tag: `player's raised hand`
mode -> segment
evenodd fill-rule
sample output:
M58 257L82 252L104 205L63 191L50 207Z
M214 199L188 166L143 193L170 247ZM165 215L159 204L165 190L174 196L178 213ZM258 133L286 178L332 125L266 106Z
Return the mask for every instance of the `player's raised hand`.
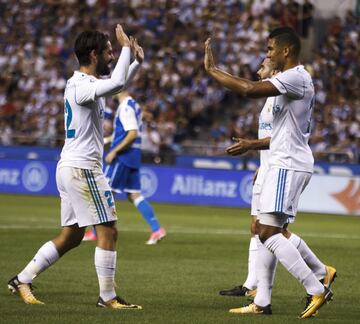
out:
M136 60L141 64L143 62L144 58L144 52L141 46L138 44L137 39L131 36L130 37L130 46L134 56L135 56Z
M236 143L226 148L226 153L233 156L240 155L246 153L250 148L249 141L245 139L239 138L232 138L232 140L236 142Z
M117 40L120 46L130 46L130 41L128 37L124 31L121 25L119 24L117 24L115 31Z
M215 68L215 65L211 48L211 38L208 38L205 43L205 51L204 62L205 70L208 72L210 70Z

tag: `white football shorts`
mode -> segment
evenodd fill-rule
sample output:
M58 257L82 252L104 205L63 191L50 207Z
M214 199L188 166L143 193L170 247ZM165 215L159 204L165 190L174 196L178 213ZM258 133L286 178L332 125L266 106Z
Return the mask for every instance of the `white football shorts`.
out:
M258 173L254 184L252 190L251 211L251 216L256 216L259 214L260 210L260 194L262 189L263 181L264 183L264 178L268 169L268 167L260 166L259 170L258 168Z
M114 199L110 188L108 182L100 168L93 170L64 166L56 169L56 178L57 186L61 199L61 226L69 226L78 223L78 227L82 227L115 221L117 220Z
M296 215L300 196L302 192L309 182L312 174L307 172L283 169L273 167L269 169L265 176L260 196L260 213L273 214L285 214L289 216L289 222L292 223Z

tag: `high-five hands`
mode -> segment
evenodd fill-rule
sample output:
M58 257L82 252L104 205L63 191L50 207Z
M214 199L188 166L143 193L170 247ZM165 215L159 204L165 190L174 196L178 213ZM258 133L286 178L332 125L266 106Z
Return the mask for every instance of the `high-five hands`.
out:
M135 58L140 64L143 62L144 58L144 53L142 47L138 44L137 39L131 36L130 37L130 47Z
M208 38L205 43L205 50L204 63L205 69L208 73L211 69L215 69L216 67L214 61L212 52L211 47L211 38Z
M115 29L116 37L118 42L121 47L128 46L130 47L130 41L128 37L124 31L121 25L119 24L118 23Z

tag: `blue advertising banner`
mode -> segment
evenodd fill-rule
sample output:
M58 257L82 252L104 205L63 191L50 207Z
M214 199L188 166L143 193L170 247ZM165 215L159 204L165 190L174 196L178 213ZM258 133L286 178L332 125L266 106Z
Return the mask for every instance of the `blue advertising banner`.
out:
M246 207L250 207L252 189L253 173L248 171L237 171L215 170L167 167L144 166L141 170L141 183L144 196L154 201L160 202L201 205L218 206Z
M31 194L46 195L58 195L55 178L56 165L57 161L41 161L0 159L0 192L5 193Z
M218 206L249 207L251 201L252 181L253 173L248 171L234 171L168 167L145 165L141 170L141 182L144 196L149 198L152 201L168 203ZM56 161L40 161L0 159L0 192L5 193L29 194L44 195L58 195L55 178L56 165Z

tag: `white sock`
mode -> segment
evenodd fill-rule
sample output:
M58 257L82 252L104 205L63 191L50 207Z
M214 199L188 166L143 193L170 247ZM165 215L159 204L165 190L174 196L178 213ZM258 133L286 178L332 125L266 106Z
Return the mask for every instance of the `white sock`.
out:
M117 254L116 251L112 251L106 250L96 247L94 261L99 283L100 296L104 301L108 301L116 297L115 286L115 282L116 258Z
M256 265L256 261L258 250L258 245L255 237L252 237L250 241L249 247L248 264L248 271L247 278L244 284L242 285L249 289L256 289L257 285Z
M291 233L291 235L289 239L292 244L296 247L301 255L301 256L305 262L316 276L318 280L319 280L323 279L326 275L326 270L325 266L317 257L303 240L297 235L293 233Z
M18 278L20 282L25 283L31 283L34 278L39 274L45 270L59 259L59 255L57 249L52 241L47 241L38 251L34 257L22 271L18 274Z
M296 278L303 284L308 294L313 295L318 295L324 293L324 287L318 280L315 275L307 265L294 245L280 233L269 237L264 243L267 249L273 252L285 268Z
M275 276L276 268L278 260L275 255L266 248L261 242L257 235L258 251L256 265L257 276L258 280L257 285L257 292L254 301L256 305L264 307L271 304L271 296L272 288Z

